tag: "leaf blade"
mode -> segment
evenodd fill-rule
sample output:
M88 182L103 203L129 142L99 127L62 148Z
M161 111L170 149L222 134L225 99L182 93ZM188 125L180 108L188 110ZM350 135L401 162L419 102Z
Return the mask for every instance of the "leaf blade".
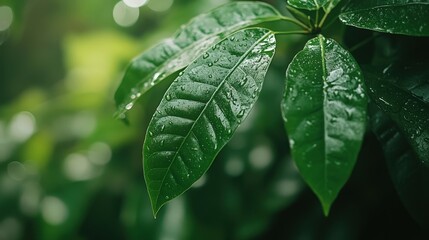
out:
M242 30L225 39L206 52L185 69L167 91L149 125L144 146L144 172L153 209L155 215L162 205L185 191L200 177L204 174L221 148L228 142L232 134L251 109L261 89L263 80L268 67L274 53L275 41L274 34L265 29L256 28Z
M425 166L419 159L407 140L398 127L388 115L384 113L375 106L370 109L371 121L371 127L379 142L381 143L388 168L392 181L399 196L406 208L415 220L424 228L429 227L429 213L427 203L429 200L429 171L429 166Z
M288 0L288 4L296 8L308 10L317 10L323 7L324 10L329 12L330 11L342 0Z
M349 53L332 40L319 36L308 41L304 49L295 56L286 73L286 87L282 105L282 111L286 129L288 133L293 157L304 179L321 201L325 214L329 212L330 206L350 175L356 160L360 147L365 129L366 107L367 100L364 92L362 75L358 65Z
M192 19L188 24L183 26L173 37L165 40L159 44L143 53L131 62L126 71L122 81L115 94L115 100L117 107L117 111L115 115L120 118L125 118L125 113L132 108L134 104L140 96L149 90L155 85L173 73L185 67L209 47L226 35L245 27L268 21L278 20L282 17L280 13L268 4L260 2L246 2L244 1L227 4Z
M381 110L387 114L395 122L399 129L413 149L419 159L427 166L429 166L429 105L427 101L427 89L429 89L429 83L425 80L417 82L421 79L413 79L412 76L406 74L400 75L393 71L393 74L390 74L391 69L387 68L383 70L371 70L366 72L366 83L369 88L369 95ZM427 77L426 69L424 67L423 71ZM413 93L407 87L412 87ZM399 87L401 85L407 88Z
M356 27L382 32L415 36L429 36L429 0L383 0L379 1L363 0L361 1L354 1L344 12L340 14L340 19L344 24ZM398 16L402 16L399 19Z

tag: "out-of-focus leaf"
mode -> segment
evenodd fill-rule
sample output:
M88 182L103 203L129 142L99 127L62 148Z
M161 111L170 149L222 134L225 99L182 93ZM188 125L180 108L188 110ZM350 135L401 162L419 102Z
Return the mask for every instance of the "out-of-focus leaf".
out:
M184 192L207 171L214 158L220 150L230 139L233 133L247 115L255 102L261 89L265 74L273 56L275 48L275 38L273 33L268 30L260 28L241 30L212 47L190 65L173 83L167 91L149 125L144 146L144 173L154 213L158 211L163 204Z
M376 136L382 145L391 177L395 187L402 201L409 212L422 227L427 229L429 226L429 208L427 203L429 202L429 167L425 165L420 161L402 133L394 122L385 114L377 109L374 105L370 110L372 128Z
M331 205L352 172L362 141L365 129L367 99L365 93L361 71L351 54L334 41L320 36L310 40L301 52L299 52L290 65L286 73L286 88L282 106L284 122L289 136L292 155L303 177L321 201L325 214L328 214Z
M348 25L382 32L418 36L429 36L429 0L360 0L358 1L353 1L350 5L340 16L341 21Z
M261 2L237 2L224 5L207 13L198 16L185 25L171 38L167 39L154 47L146 51L132 61L127 69L122 81L115 94L115 99L118 109L116 115L121 118L125 118L125 113L132 108L134 104L140 96L171 74L185 67L189 64L198 56L219 40L237 30L249 26L268 21L278 20L282 17L280 13L269 5Z
M410 89L417 92L420 91L423 95L419 97L408 90L397 86L394 81L389 80L389 69L382 70L370 70L366 72L366 83L369 88L369 93L371 98L383 112L385 112L395 123L413 149L419 159L427 166L429 166L429 105L423 100L423 96L427 99L427 92L420 90L429 88L427 82L418 82L404 76L399 80L403 82L408 82Z

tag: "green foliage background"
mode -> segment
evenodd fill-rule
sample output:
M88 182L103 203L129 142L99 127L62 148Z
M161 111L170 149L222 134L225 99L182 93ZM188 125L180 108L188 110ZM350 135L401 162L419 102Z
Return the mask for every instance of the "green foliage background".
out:
M127 28L120 27L113 20L112 11L117 1L64 1L46 0L24 1L1 0L0 5L9 5L14 11L14 20L11 28L0 35L0 239L261 239L425 239L425 229L418 225L406 211L393 187L380 145L372 134L368 133L352 176L337 200L328 219L324 217L318 201L301 179L291 159L279 106L286 67L296 53L303 48L306 37L296 36L278 36L276 55L266 78L260 98L248 118L221 152L208 172L198 184L185 194L167 205L154 221L142 173L141 153L142 139L149 121L171 79L144 96L129 116L132 128L112 118L115 108L113 95L129 59L173 33L180 25L199 13L207 11L228 1L175 0L171 8L161 13L152 11L145 6L140 9L140 17L137 23ZM412 62L418 62L427 59L427 40L384 34L353 53L360 64L372 62L385 63L398 58ZM372 33L334 23L328 34L349 48L366 39ZM279 9L285 10L285 0L268 1Z

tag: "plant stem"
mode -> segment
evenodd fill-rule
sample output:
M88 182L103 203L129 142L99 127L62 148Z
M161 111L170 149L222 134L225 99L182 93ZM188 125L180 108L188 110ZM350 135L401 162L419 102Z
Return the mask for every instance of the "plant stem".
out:
M310 27L303 23L295 19L283 16L281 19L285 21L287 21L295 24L303 28L304 29L309 31L310 29Z
M325 12L325 13L321 20L319 24L316 23L316 27L317 27L321 28L326 20L330 12L331 11L329 11Z
M304 19L308 20L308 16L302 12L297 9L294 8L288 5L286 5L287 10L291 13L293 13L300 16Z
M299 34L307 34L310 32L308 31L296 30L298 31L286 31L272 32L276 35L284 35Z
M315 23L315 27L317 28L319 20L319 10L318 8L316 12Z

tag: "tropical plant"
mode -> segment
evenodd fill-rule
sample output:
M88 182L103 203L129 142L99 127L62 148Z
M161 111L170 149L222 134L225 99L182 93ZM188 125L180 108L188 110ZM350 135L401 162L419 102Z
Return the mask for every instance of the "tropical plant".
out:
M332 204L351 174L360 150L368 124L382 144L393 181L401 198L414 217L422 223L429 223L429 212L419 210L429 199L429 134L429 73L425 64L413 64L420 58L406 62L410 53L407 49L400 53L389 53L389 42L392 36L407 35L406 42L427 40L424 36L429 36L429 0L287 0L288 15L283 15L269 4L258 2L233 2L196 17L179 29L175 34L132 60L115 95L118 118L125 120L127 113L141 96L169 77L180 71L167 90L148 127L143 148L144 174L154 216L165 203L189 189L208 169L219 152L229 141L238 127L248 115L257 100L276 48L276 36L297 34L308 40L303 49L296 54L286 71L284 97L280 105L292 156L303 178L321 202L325 215L329 213ZM373 54L360 55L358 50L370 48ZM353 31L362 31L367 35L354 38ZM332 30L332 26L340 26L338 19L344 24L342 30ZM282 23L281 30L277 30L278 23ZM349 48L350 42L357 43ZM359 30L354 27L375 32Z

